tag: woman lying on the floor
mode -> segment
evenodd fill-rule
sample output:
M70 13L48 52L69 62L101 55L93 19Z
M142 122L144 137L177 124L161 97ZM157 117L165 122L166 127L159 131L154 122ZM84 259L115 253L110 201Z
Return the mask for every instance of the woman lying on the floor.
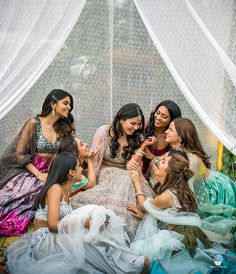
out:
M66 273L105 273L140 273L146 265L145 256L136 256L126 245L127 235L123 230L123 222L121 218L116 216L114 212L101 206L92 205L88 205L73 211L72 207L69 203L69 197L72 185L76 182L81 180L82 169L75 155L67 152L62 152L53 159L50 167L47 180L36 200L35 205L37 209L35 216L34 231L25 235L21 239L16 241L8 248L7 255L7 267L10 274L55 273L59 274Z
M188 180L192 177L193 173L189 168L189 164L187 156L184 152L180 151L171 150L169 156L156 162L151 164L156 179L159 181L160 185L158 189L156 198L152 199L146 199L141 186L140 182L143 178L141 171L130 170L141 210L133 205L129 205L129 210L133 211L133 215L139 218L143 218L131 247L137 255L144 255L154 262L152 268L151 273L181 273L189 273L194 270L200 273L207 273L210 268L214 266L214 254L221 254L226 258L225 254L226 250L218 246L211 248L212 244L201 229L201 222L199 216L194 211L198 207L193 193L188 186ZM232 261L236 262L236 256ZM147 213L144 217L143 211Z

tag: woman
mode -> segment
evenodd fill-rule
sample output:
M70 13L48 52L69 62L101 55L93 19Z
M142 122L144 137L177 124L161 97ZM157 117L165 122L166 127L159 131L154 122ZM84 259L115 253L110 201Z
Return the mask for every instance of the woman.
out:
M134 153L136 149L140 147L141 142L143 138L144 117L141 109L137 104L131 103L123 106L117 113L111 125L104 125L97 130L94 137L93 144L96 147L101 147L101 151L95 156L93 162L96 174L97 174L97 184L95 187L77 195L71 198L71 202L74 209L83 205L91 203L104 206L114 211L119 216L124 218L126 226L125 228L130 238L134 237L137 228L139 223L137 219L132 217L127 209L127 205L131 203L136 203L135 191L131 180L126 169L126 163Z
M169 145L166 141L166 136L165 132L169 125L172 120L178 117L181 117L181 111L178 105L174 102L170 100L165 100L156 106L154 110L150 115L149 122L145 130L145 137L147 138L151 136L156 136L155 142L151 145L145 150L146 154L143 158L143 174L148 173L145 175L147 179L149 176L148 168L151 160L156 156L160 156L164 154L169 151Z
M73 193L70 195L72 196L76 194L81 190L85 190L95 186L96 184L96 176L93 165L92 160L97 153L99 152L100 148L95 148L95 150L90 150L88 144L84 142L81 139L77 138L72 137L74 136L70 136L68 137L63 139L57 153L58 154L62 152L67 152L76 154L79 160L80 164L83 168L83 173L82 177L83 177L82 181L76 182L72 187Z
M156 178L160 183L157 195L154 199L146 199L140 183L140 174L132 170L130 171L138 197L139 205L142 211L133 205L128 206L136 217L143 218L143 211L147 212L141 224L131 247L137 255L144 255L149 257L154 263L150 272L151 273L208 273L214 264L214 255L216 254L225 256L226 250L220 247L213 247L207 237L200 228L201 224L199 216L194 211L198 207L193 193L188 186L188 181L193 174L189 167L188 159L185 153L180 151L171 150L169 156L156 162L156 165L152 162L152 168ZM203 246L208 249L203 250ZM235 257L232 261L236 262Z
M228 177L222 173L210 170L210 166L209 157L204 150L199 139L197 131L192 121L185 118L178 118L171 122L169 129L165 132L167 133L166 140L174 148L181 149L186 152L190 161L190 166L194 173L194 177L189 182L190 187L194 193L199 206L198 208L199 212L204 219L203 220L204 227L222 235L222 239L216 238L215 240L225 242L228 237L226 237L226 233L230 232L236 225L236 218L234 217L236 210L236 184ZM212 240L216 235L211 234ZM224 215L227 218L223 218Z
M0 234L4 235L13 236L20 235L26 232L28 226L31 220L34 216L34 212L32 208L35 198L41 189L47 178L47 173L50 162L57 150L63 138L74 133L75 129L73 124L74 120L71 112L73 108L73 98L68 92L59 89L55 89L48 94L43 104L41 113L35 117L28 120L13 142L2 156L0 160Z
M69 202L69 198L71 187L76 181L81 180L82 168L75 154L62 152L53 159L50 168L47 180L36 200L35 205L37 209L35 216L34 228L34 232L26 234L22 239L13 243L8 250L8 258L7 263L8 269L12 274L29 273L109 273L140 273L144 266L144 256L136 257L125 245L125 241L126 235L123 230L121 218L117 217L111 210L108 210L101 206L90 205L77 209L74 212Z

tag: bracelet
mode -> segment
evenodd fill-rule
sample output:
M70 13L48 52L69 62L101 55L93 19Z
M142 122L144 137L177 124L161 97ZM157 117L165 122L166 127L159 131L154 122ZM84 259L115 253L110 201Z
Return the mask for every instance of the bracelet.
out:
M146 194L142 192L137 193L135 195L136 197L140 195L145 196L146 198Z
M145 151L144 153L141 149L137 149L135 152L135 154L141 157L145 156Z

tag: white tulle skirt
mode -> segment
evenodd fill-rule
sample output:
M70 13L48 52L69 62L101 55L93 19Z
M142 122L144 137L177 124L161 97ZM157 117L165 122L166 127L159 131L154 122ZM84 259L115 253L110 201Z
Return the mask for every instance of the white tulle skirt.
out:
M79 208L63 218L58 225L58 233L52 233L46 228L41 228L32 233L28 233L19 240L15 242L8 248L7 257L7 265L8 271L12 274L31 274L54 273L58 274L79 273L141 273L144 262L144 256L136 256L127 246L128 237L123 228L124 224L122 218L116 216L114 212L101 206L93 205L88 205L83 207ZM91 217L90 229L84 229L84 220Z

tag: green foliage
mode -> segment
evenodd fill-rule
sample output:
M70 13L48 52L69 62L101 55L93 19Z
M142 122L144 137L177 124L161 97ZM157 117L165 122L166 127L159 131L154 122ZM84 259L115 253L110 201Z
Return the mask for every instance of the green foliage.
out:
M236 180L236 156L234 155L228 150L224 147L223 156L223 165L222 172L230 177L234 180Z

